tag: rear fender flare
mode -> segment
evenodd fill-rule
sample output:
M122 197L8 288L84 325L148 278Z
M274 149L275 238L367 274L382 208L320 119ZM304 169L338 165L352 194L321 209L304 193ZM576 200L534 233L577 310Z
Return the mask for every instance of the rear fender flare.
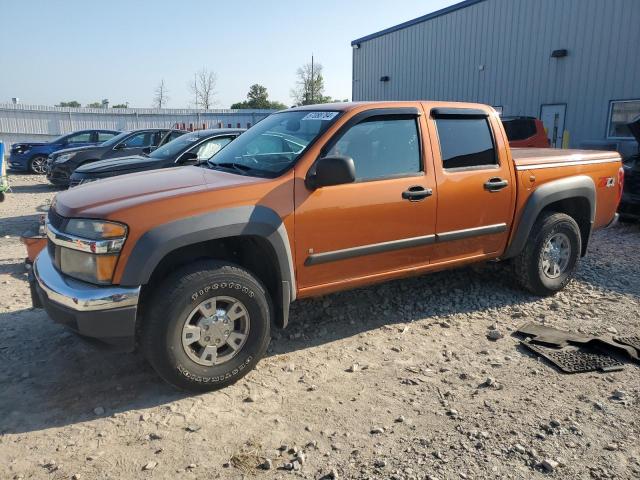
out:
M521 253L528 239L534 224L542 211L549 205L558 201L576 198L586 199L590 208L590 220L589 234L595 220L596 204L596 189L593 181L589 176L579 175L549 182L535 189L528 199L519 222L512 237L511 242L502 258L506 259L514 257ZM588 241L588 237L583 239L583 252Z

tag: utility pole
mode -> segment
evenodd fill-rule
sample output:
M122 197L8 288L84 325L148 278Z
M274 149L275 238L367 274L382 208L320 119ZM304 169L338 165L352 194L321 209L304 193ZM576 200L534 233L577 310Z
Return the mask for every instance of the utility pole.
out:
M315 103L314 102L314 85L315 81L314 76L314 57L312 53L311 64L311 104Z

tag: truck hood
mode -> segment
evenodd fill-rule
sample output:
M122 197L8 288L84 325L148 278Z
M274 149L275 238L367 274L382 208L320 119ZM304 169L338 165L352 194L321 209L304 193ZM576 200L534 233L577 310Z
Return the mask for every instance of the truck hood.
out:
M117 220L116 212L138 207L147 204L144 208L153 208L150 204L174 197L186 196L206 190L219 190L264 181L264 179L239 175L192 166L180 167L152 170L112 177L82 185L60 193L55 198L53 207L57 213L64 217L109 218Z
M75 172L87 175L116 172L123 172L131 170L137 170L148 167L161 165L159 160L141 156L131 156L120 158L102 160L85 164L77 168Z

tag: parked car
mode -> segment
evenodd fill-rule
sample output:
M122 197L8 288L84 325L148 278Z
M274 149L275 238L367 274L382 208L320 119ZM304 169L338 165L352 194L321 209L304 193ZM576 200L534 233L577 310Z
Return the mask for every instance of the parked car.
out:
M48 247L36 259L33 270L34 306L43 305L51 318L83 334L130 351L138 345L161 377L180 388L197 391L217 389L237 381L255 366L268 347L272 325L287 326L291 301L393 279L487 261L511 261L518 284L536 295L552 295L565 287L575 274L581 256L586 254L591 231L613 224L622 192L620 155L615 152L538 149L508 149L499 117L491 107L479 104L418 101L345 103L296 107L270 115L225 147L204 168L191 166L137 173L80 186L58 194L47 216Z
M135 155L145 153L149 153L154 149L188 132L174 129L164 129L151 128L120 133L100 145L71 148L57 151L49 156L47 162L47 177L52 184L61 187L68 187L70 182L70 176L77 167L84 164L100 160Z
M71 176L70 181L71 187L101 179L136 172L186 165L199 164L209 159L245 130L239 129L211 129L209 130L202 130L183 135L155 150L147 156L135 156L103 160L85 164L77 168Z
M623 196L618 210L622 220L628 221L633 220L640 220L640 115L631 122L628 127L638 143L638 153L625 159L623 166L625 172Z
M46 174L46 163L49 155L63 149L77 147L83 147L97 145L106 141L121 133L119 131L109 130L82 130L61 136L48 142L24 142L14 143L11 147L9 161L9 166L12 170L21 171L27 171L37 174Z
M548 148L550 143L544 128L542 121L534 117L518 116L509 116L501 118L509 143L512 148L526 148L530 147L541 148Z

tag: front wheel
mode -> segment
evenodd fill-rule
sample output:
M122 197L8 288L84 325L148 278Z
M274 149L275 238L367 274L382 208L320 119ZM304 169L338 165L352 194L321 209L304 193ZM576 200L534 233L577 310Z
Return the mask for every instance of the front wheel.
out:
M574 276L581 250L581 236L579 226L573 218L563 213L548 212L542 215L536 222L533 227L528 241L520 255L513 260L515 275L519 283L526 289L537 295L547 296L555 293L565 287Z
M161 377L169 383L179 388L192 391L206 391L219 389L236 382L252 369L264 354L269 344L272 309L264 288L254 276L237 266L211 261L204 261L183 268L167 278L150 297L150 303L144 315L141 334L141 346L148 360Z
M41 175L46 173L47 167L47 156L37 155L32 158L29 163L29 170L31 173Z

